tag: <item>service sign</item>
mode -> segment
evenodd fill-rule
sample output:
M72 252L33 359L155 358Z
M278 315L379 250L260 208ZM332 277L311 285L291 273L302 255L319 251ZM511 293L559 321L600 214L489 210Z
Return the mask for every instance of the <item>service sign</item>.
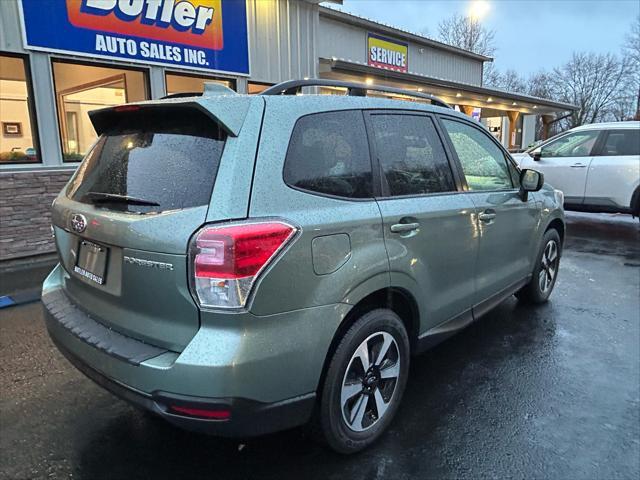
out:
M408 72L408 44L370 33L369 32L367 42L367 51L368 65L380 68L402 72Z
M25 49L65 52L97 58L108 58L202 70L249 74L246 10L245 0L21 0Z

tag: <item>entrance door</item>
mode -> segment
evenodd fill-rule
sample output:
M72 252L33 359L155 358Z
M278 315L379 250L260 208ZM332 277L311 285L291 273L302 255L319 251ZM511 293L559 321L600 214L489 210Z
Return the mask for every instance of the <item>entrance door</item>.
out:
M533 233L536 229L539 210L533 194L525 201L521 200L516 170L493 137L481 128L463 120L442 116L441 120L459 160L468 187L469 195L475 206L476 215L475 222L480 241L476 266L476 282L474 306L478 305L494 296L507 291L530 274L532 269L532 253L535 249Z
M367 118L375 165L379 166L382 182L382 195L377 199L383 218L385 244L389 256L392 285L404 287L412 293L419 303L421 322L420 333L471 309L474 286L474 272L478 241L473 217L475 208L468 195L458 190L442 141L431 117L415 112L395 113L370 113Z

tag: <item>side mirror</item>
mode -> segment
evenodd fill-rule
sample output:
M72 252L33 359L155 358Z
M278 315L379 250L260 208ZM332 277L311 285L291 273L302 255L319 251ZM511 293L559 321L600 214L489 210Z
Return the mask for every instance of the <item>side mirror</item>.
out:
M542 187L544 183L544 175L540 172L530 169L523 169L520 174L520 192L522 200L525 201L528 199L528 192L534 192L539 191Z

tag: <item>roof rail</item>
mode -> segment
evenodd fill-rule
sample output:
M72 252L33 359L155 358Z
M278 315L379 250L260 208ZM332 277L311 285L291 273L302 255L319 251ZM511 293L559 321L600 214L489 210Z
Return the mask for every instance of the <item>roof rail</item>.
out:
M407 90L391 87L370 85L354 82L349 82L327 79L306 79L304 80L292 80L279 83L264 90L260 95L294 95L300 93L303 87L310 87L314 86L325 87L337 87L346 88L348 96L367 96L367 91L373 91L403 95L430 100L432 105L448 108L453 108L436 96L426 93L415 92Z

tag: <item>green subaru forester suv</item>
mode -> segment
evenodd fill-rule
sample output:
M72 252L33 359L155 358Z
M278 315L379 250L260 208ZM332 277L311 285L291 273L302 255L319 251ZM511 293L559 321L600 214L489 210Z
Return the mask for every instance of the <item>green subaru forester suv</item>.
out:
M280 83L257 96L240 95L212 83L203 93L106 108L90 113L99 138L53 205L53 228L60 262L44 282L42 298L48 331L60 351L84 374L116 395L185 428L226 436L251 436L307 424L334 449L348 454L371 444L388 427L399 406L408 375L411 356L447 338L514 293L523 301L546 302L556 281L565 230L562 193L544 185L542 175L532 170L520 171L507 153L483 126L429 95L327 80L309 80ZM341 90L347 95L301 94L303 88Z

